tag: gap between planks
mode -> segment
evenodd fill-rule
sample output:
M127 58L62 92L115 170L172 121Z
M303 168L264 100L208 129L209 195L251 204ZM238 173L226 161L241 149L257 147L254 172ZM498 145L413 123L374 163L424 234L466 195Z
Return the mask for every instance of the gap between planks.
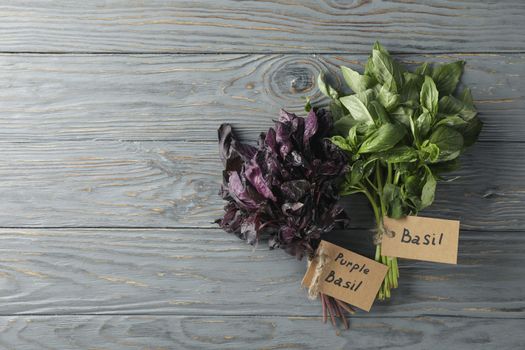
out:
M321 320L323 316L289 314L291 315L265 314L230 314L226 315L218 314L193 314L171 313L156 314L152 313L68 313L64 314L42 313L20 313L4 314L0 313L0 317L43 317L55 317L59 318L64 317L78 316L101 317L111 317L128 316L161 318L166 317L217 318L259 318L304 319L313 320L317 319ZM525 320L525 317L510 317L461 315L444 315L428 313L413 315L400 316L390 315L359 314L349 315L347 319L411 319L424 317L441 318L473 319L506 320Z
M165 51L161 52L157 51L142 51L138 52L130 51L113 52L107 51L18 51L0 51L0 55L47 55L51 56L55 55L74 56L88 55L95 56L134 56L145 55L149 56L183 55L271 55L301 55L305 56L314 55L368 55L371 51L363 51L358 50L354 51L313 51L309 52L295 51L268 51L264 52L252 51L227 51L223 52L217 51ZM506 54L504 55L524 54L525 52L521 50L513 51L455 51L451 52L443 51L431 51L422 53L417 51L400 51L388 50L393 55L460 55L468 55L472 56L481 55L495 55Z

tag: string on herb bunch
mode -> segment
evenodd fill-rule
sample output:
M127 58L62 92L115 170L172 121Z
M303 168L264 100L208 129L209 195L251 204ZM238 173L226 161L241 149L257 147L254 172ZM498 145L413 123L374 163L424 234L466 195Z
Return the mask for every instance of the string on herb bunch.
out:
M367 198L373 210L376 224L376 249L375 260L389 266L389 271L378 294L379 299L390 298L392 289L398 286L399 271L396 257L386 257L381 254L381 236L386 233L383 224L383 216L398 218L408 215L416 215L434 201L436 185L442 174L457 169L459 165L458 157L465 149L476 141L483 125L478 117L468 87L457 93L457 86L462 74L465 62L460 61L432 66L425 62L412 73L392 59L387 50L376 42L362 74L342 65L341 70L346 83L354 93L344 96L336 89L327 83L323 74L319 75L318 86L322 93L331 98L330 109L334 119L334 134L330 140L348 154L350 169L341 188L341 195L361 193Z

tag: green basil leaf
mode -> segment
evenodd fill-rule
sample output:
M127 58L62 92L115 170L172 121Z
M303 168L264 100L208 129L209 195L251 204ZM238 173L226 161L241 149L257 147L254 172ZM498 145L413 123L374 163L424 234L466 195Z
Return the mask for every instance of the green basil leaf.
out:
M417 134L419 139L425 139L427 135L431 128L433 122L433 118L431 114L427 111L425 111L416 119L415 123L415 127L417 130Z
M434 163L438 161L440 153L440 149L439 148L436 144L432 143L431 144L429 140L426 140L420 149L419 155L422 161L427 162Z
M397 171L405 176L408 176L416 171L417 169L418 164L414 162L401 162L403 163L399 163L395 164L396 171Z
M441 118L435 125L435 126L444 125L456 128L459 127L463 127L467 125L468 123L463 119L457 115L452 115L450 116L441 116Z
M476 139L477 140L482 128L483 124L480 119L476 116L468 121L468 123L461 131L462 134L464 139L464 146L466 147L470 146L475 143Z
M385 109L382 104L375 100L370 102L368 109L372 117L378 126L386 123L390 123L390 119Z
M363 126L358 128L357 132L360 143L369 138L372 134L376 132L378 128L379 127L374 124L366 124L362 122L361 124Z
M349 96L341 97L340 102L347 108L354 119L358 121L362 121L366 123L373 123L374 121L367 108L365 104L355 95L351 95Z
M351 129L350 127L349 133L348 131L347 141L354 150L355 148L356 150L358 141L357 138L357 131L358 125L354 125Z
M439 94L435 84L431 77L425 76L423 85L422 86L420 96L420 103L422 107L429 111L432 116L434 116L437 114L438 106Z
M398 146L386 151L378 153L378 157L382 160L388 163L414 162L418 160L418 152L413 148L409 146Z
M405 216L405 215L401 199L398 198L391 203L389 207L389 217L393 218L394 219L399 219Z
M457 158L461 152L463 148L463 138L461 134L457 131L449 127L441 125L436 128L431 135L429 139L430 142L436 144L440 151L438 161L448 161Z
M459 169L460 163L458 158L457 158L450 161L442 162L428 165L431 169L434 174L437 174L450 172L455 171Z
M397 107L394 111L390 113L390 117L400 123L404 125L408 128L410 127L410 121L414 112L415 111L411 108L402 106Z
M477 115L477 111L472 107L466 104L462 101L452 96L443 96L439 101L438 109L441 113L451 115L458 115L465 120L468 121L472 119Z
M329 106L333 121L335 122L342 118L344 118L347 114L344 107L343 106L340 102L340 101L336 99L332 99L330 102Z
M390 183L386 183L388 184L385 184L382 190L382 195L383 202L388 204L400 196L400 187Z
M417 67L415 71L415 73L422 76L431 75L432 73L432 69L429 63L428 62L424 62L424 63Z
M319 89L324 95L333 99L337 99L338 97L338 92L326 82L325 77L323 73L318 74L317 84Z
M341 135L347 135L350 129L358 123L357 121L353 119L350 115L345 115L334 122L334 130L336 134Z
M308 97L307 96L304 108L305 112L310 112L312 108L310 98Z
M361 145L359 149L358 153L368 153L385 151L395 146L405 135L405 128L398 124L385 124L380 127L367 138Z
M347 178L347 184L351 185L352 186L356 185L360 182L363 177L364 171L364 161L362 160L358 160L352 165L351 170L347 175L346 180Z
M473 98L471 92L469 88L464 88L462 92L459 97L460 100L466 105L472 108L473 108Z
M436 186L437 182L431 171L427 167L426 181L422 189L421 196L421 202L419 210L423 209L427 207L433 203L435 195Z
M404 188L406 192L410 195L419 197L419 195L421 191L421 181L420 177L414 174L411 174L404 179Z
M383 196L382 198L384 203L386 203L388 213L387 213L389 217L395 218L399 218L403 216L403 207L401 199L401 187L391 184L385 184L382 191Z
M370 55L365 65L364 75L368 76L373 78L373 74L371 72L374 70L372 58L372 55Z
M376 94L375 90L371 88L361 92L356 93L355 95L366 107L371 101L375 100L375 96Z
M389 90L397 93L398 89L400 89L403 83L403 78L402 71L398 64L392 59L387 51L380 45L377 41L372 52L372 61L373 65L370 72L381 85L386 85Z
M419 209L421 206L421 201L419 196L407 196L407 206L411 207L411 215L417 215L417 214L420 209ZM408 203L412 203L411 205Z
M414 118L411 118L409 121L410 125L410 129L412 133L414 141L417 147L419 144L420 146L421 140L419 137L419 134L417 128L415 124Z
M374 83L374 79L366 75L362 75L355 71L350 68L343 66L340 67L346 83L355 93L364 91L370 88Z
M409 72L405 72L403 76L404 76L404 84L401 90L401 100L406 104L407 102L415 106L419 101L419 95L424 79L419 75Z
M337 136L332 136L329 140L339 148L347 151L352 152L353 148L352 150L351 144L350 146L347 141L344 137L336 135Z
M373 50L381 51L380 52L388 56L390 56L390 55L386 48L379 43L379 41L377 41L374 43Z
M386 110L390 112L394 110L399 104L400 100L400 96L399 94L395 94L391 92L383 85L380 89L378 94L377 97L379 101L384 107Z
M432 79L435 81L437 88L442 96L450 95L454 92L462 74L465 63L464 61L458 61L450 63L437 65L438 66L434 67L431 75Z

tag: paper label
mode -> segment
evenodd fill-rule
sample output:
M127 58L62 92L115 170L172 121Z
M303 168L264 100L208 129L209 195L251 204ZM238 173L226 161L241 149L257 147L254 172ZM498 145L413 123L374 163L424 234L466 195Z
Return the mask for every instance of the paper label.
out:
M382 237L381 242L381 247L382 255L387 256L453 264L457 264L459 233L460 222L456 220L449 220L430 218L415 216L407 216L401 219L393 219L385 217L383 221L386 232Z
M311 288L313 279L318 272L318 291L328 295L364 310L369 311L376 297L382 282L388 270L387 266L338 246L322 240L317 251L319 255L311 263L303 279L302 285ZM318 264L322 264L322 271L318 270Z

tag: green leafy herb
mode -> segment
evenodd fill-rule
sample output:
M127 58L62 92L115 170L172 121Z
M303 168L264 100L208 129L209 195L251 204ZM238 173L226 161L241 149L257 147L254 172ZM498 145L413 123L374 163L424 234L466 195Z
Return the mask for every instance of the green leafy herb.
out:
M380 152L388 150L395 146L404 136L405 130L403 126L398 124L384 124L376 130L371 134L364 140L359 148L358 153L367 153Z
M349 170L341 191L343 195L362 193L368 198L373 209L377 225L378 239L383 233L382 217L386 215L395 218L416 214L433 203L437 184L442 174L457 169L459 156L464 150L475 142L482 128L482 124L474 107L470 90L464 89L457 93L459 83L465 63L461 61L435 65L424 63L413 72L408 71L392 58L386 49L376 42L362 74L348 67L341 67L344 80L354 93L345 97L326 83L323 76L319 76L319 89L331 99L330 108L335 120L335 134L331 139L334 144L349 154ZM396 258L381 256L381 245L377 244L375 259L388 265L391 269L378 295L380 299L389 298L391 288L397 287L399 273Z
M425 76L423 85L422 86L420 96L420 103L423 110L429 113L433 116L435 116L437 112L438 106L438 91L436 86L434 82L431 77Z
M366 75L362 75L355 71L350 68L342 66L341 69L345 81L350 88L356 93L364 91L371 87L373 83L373 78Z

